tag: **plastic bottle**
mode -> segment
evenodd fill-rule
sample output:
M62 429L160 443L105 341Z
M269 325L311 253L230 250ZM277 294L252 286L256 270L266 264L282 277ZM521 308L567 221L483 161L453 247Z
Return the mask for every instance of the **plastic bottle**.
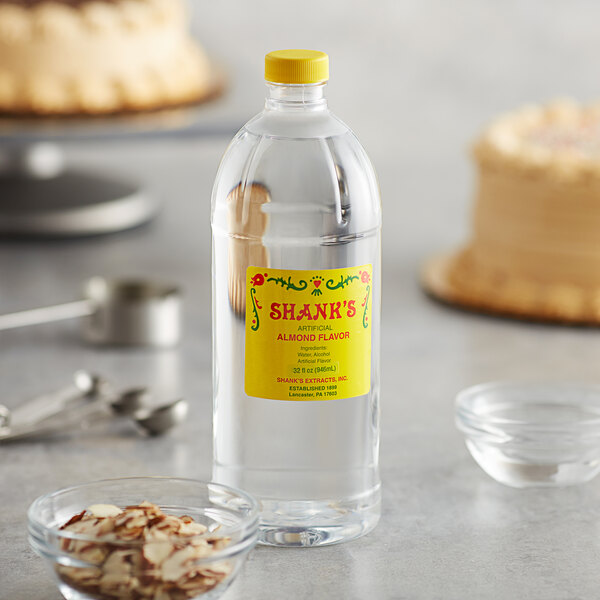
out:
M381 210L378 183L369 159L352 131L329 111L325 95L328 72L328 55L309 50L287 50L268 53L265 64L267 95L264 111L247 123L234 138L223 157L214 186L212 199L213 277L214 480L247 490L261 501L261 542L274 545L317 546L339 542L361 536L375 527L380 515L380 482L378 473L380 296L381 284L380 251Z

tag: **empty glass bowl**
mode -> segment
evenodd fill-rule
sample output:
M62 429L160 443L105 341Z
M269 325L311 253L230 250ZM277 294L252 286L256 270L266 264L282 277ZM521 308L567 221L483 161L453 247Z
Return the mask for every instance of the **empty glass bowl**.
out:
M475 460L485 472L499 482L513 487L548 486L565 486L587 482L600 472L600 385L577 383L527 383L499 382L478 385L464 390L458 394L455 407L456 426L465 434L467 447Z
M258 523L258 507L256 501L245 493L223 485L186 479L159 477L138 477L103 480L61 490L43 496L34 501L29 510L29 541L34 551L46 561L64 597L70 600L96 599L100 600L127 599L191 600L195 598L211 599L218 598L232 582L257 539ZM206 533L178 534L167 528L157 534L151 543L136 536L135 527L144 527L133 520L122 526L131 539L124 539L122 534L76 533L60 527L90 506L110 504L122 508L138 505L144 501L154 503L167 515L181 517L186 515L207 528Z

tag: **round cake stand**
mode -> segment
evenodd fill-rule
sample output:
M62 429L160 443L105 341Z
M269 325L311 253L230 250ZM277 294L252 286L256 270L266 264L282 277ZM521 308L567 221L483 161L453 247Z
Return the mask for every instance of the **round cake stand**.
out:
M135 183L97 174L75 171L64 167L63 155L59 145L46 142L40 142L19 146L9 146L0 153L0 235L59 237L93 235L116 232L138 226L150 220L158 210L158 203Z
M236 130L229 126L203 123L201 107L196 106L132 115L96 118L26 118L0 117L0 235L20 236L71 237L111 233L135 227L149 221L159 209L159 203L135 182L122 180L112 176L72 170L66 167L60 143L76 141L141 137L161 137L193 131L194 135L230 134Z

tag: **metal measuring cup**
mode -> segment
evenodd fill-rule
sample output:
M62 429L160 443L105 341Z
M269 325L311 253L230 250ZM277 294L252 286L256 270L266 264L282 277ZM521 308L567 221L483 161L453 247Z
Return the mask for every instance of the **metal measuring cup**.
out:
M162 347L171 347L178 343L181 333L181 292L177 286L140 279L111 280L100 277L93 277L86 282L84 289L84 299L64 304L0 315L0 331L26 326L82 317L82 336L87 342L96 344Z

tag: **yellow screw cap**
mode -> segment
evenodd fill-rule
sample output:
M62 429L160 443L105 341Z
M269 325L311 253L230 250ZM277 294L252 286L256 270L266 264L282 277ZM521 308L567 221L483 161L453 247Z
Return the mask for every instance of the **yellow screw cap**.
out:
M327 81L329 77L329 58L326 53L312 50L291 49L270 52L265 57L265 80L275 83L290 84L309 84Z

